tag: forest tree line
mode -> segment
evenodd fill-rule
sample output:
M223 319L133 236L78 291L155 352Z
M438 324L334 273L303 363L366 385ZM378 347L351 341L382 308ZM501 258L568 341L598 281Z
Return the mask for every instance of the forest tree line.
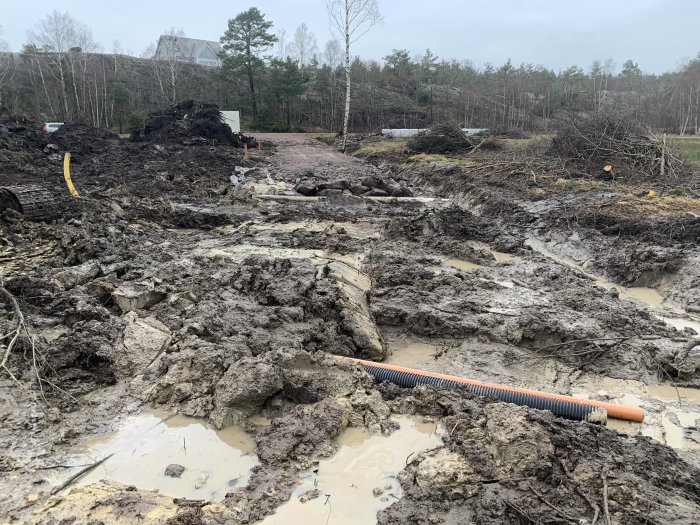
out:
M79 121L125 133L140 124L148 111L191 98L213 102L228 110L240 110L244 128L264 131L311 130L339 131L342 127L345 87L340 43L332 39L319 51L314 36L303 23L288 40L284 31L271 32L272 23L263 19L261 47L246 57L241 54L234 38L241 38L231 20L223 38L223 68L201 66L176 59L156 59L152 51L144 57L99 53L90 30L67 15L55 12L43 19L20 52L10 52L0 44L0 106L40 121ZM612 108L626 112L654 128L678 134L700 134L700 54L675 71L659 75L643 73L633 60L626 61L617 72L612 61L595 61L585 69L576 65L557 72L542 66L505 64L476 67L469 61L444 60L427 50L420 56L414 56L406 49L393 49L380 61L355 57L351 65L352 99L349 130L364 133L383 128L423 128L434 122L451 121L462 126L530 130L548 130L556 118L566 112L603 112Z

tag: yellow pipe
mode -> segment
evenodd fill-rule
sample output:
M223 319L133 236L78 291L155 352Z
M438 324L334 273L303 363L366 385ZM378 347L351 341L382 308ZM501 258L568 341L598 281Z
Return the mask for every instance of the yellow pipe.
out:
M64 177L67 186L73 198L80 198L79 194L75 188L71 179L70 170L70 160L71 156L69 152L66 152L64 158Z

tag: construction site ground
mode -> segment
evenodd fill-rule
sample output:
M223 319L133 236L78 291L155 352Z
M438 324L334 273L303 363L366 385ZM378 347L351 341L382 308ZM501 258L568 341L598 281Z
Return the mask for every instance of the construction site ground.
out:
M209 141L130 142L86 128L49 147L37 139L0 157L1 185L30 184L49 186L61 203L61 218L34 223L9 210L0 219L0 278L24 316L27 332L0 369L0 524L133 524L315 523L324 524L553 523L700 523L700 248L700 201L695 195L641 180L584 178L541 169L500 169L525 147L518 140L504 141L506 152L458 156L410 154L401 140L358 138L348 154L306 134L258 135L263 144L244 161L242 149ZM375 383L360 367L336 356L351 356L479 380L643 407L644 423L609 421L607 426L564 420L545 412L427 386L410 389ZM70 199L63 183L63 152L73 154L72 174L80 199ZM13 305L5 296L0 316L0 335L13 333Z

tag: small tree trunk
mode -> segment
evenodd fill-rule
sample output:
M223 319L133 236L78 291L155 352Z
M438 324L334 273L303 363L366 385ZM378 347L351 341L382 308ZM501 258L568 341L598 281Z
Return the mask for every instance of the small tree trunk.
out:
M345 15L345 64L346 86L345 115L344 116L343 130L342 153L346 151L351 97L351 80L350 75L351 71L350 58L350 38L349 17L350 17L348 0L346 0L345 5L346 12Z

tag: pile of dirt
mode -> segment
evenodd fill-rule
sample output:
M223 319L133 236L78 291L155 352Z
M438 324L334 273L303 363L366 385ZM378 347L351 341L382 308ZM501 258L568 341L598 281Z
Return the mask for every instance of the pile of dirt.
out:
M408 391L385 383L379 389L394 411L425 414L441 417L445 428L451 430L444 438L445 446L412 456L398 478L405 491L404 497L379 514L379 524L460 523L622 523L631 524L676 522L681 523L696 522L700 516L700 492L696 481L700 471L680 458L673 450L645 437L626 437L604 427L558 419L546 412L473 399L466 393L421 387Z
M211 141L216 144L240 147L247 143L249 147L255 146L255 139L239 133L233 133L229 126L225 124L218 106L214 104L192 100L187 100L168 108L152 112L148 116L141 127L133 132L131 136L131 141L170 142L181 142L185 143L195 140Z
M688 172L684 157L662 138L653 133L651 129L643 123L619 113L612 112L607 114L583 115L574 114L563 121L557 134L553 139L548 153L572 160L583 169L613 177L615 172L637 173L649 176L664 176L675 177Z
M11 131L19 131L27 129L40 129L40 125L26 116L12 114L7 107L0 107L0 125Z
M59 146L61 150L68 152L75 156L86 155L90 155L103 152L115 147L119 147L120 139L118 135L106 130L81 123L66 123L55 132L51 134L47 137L51 143Z

